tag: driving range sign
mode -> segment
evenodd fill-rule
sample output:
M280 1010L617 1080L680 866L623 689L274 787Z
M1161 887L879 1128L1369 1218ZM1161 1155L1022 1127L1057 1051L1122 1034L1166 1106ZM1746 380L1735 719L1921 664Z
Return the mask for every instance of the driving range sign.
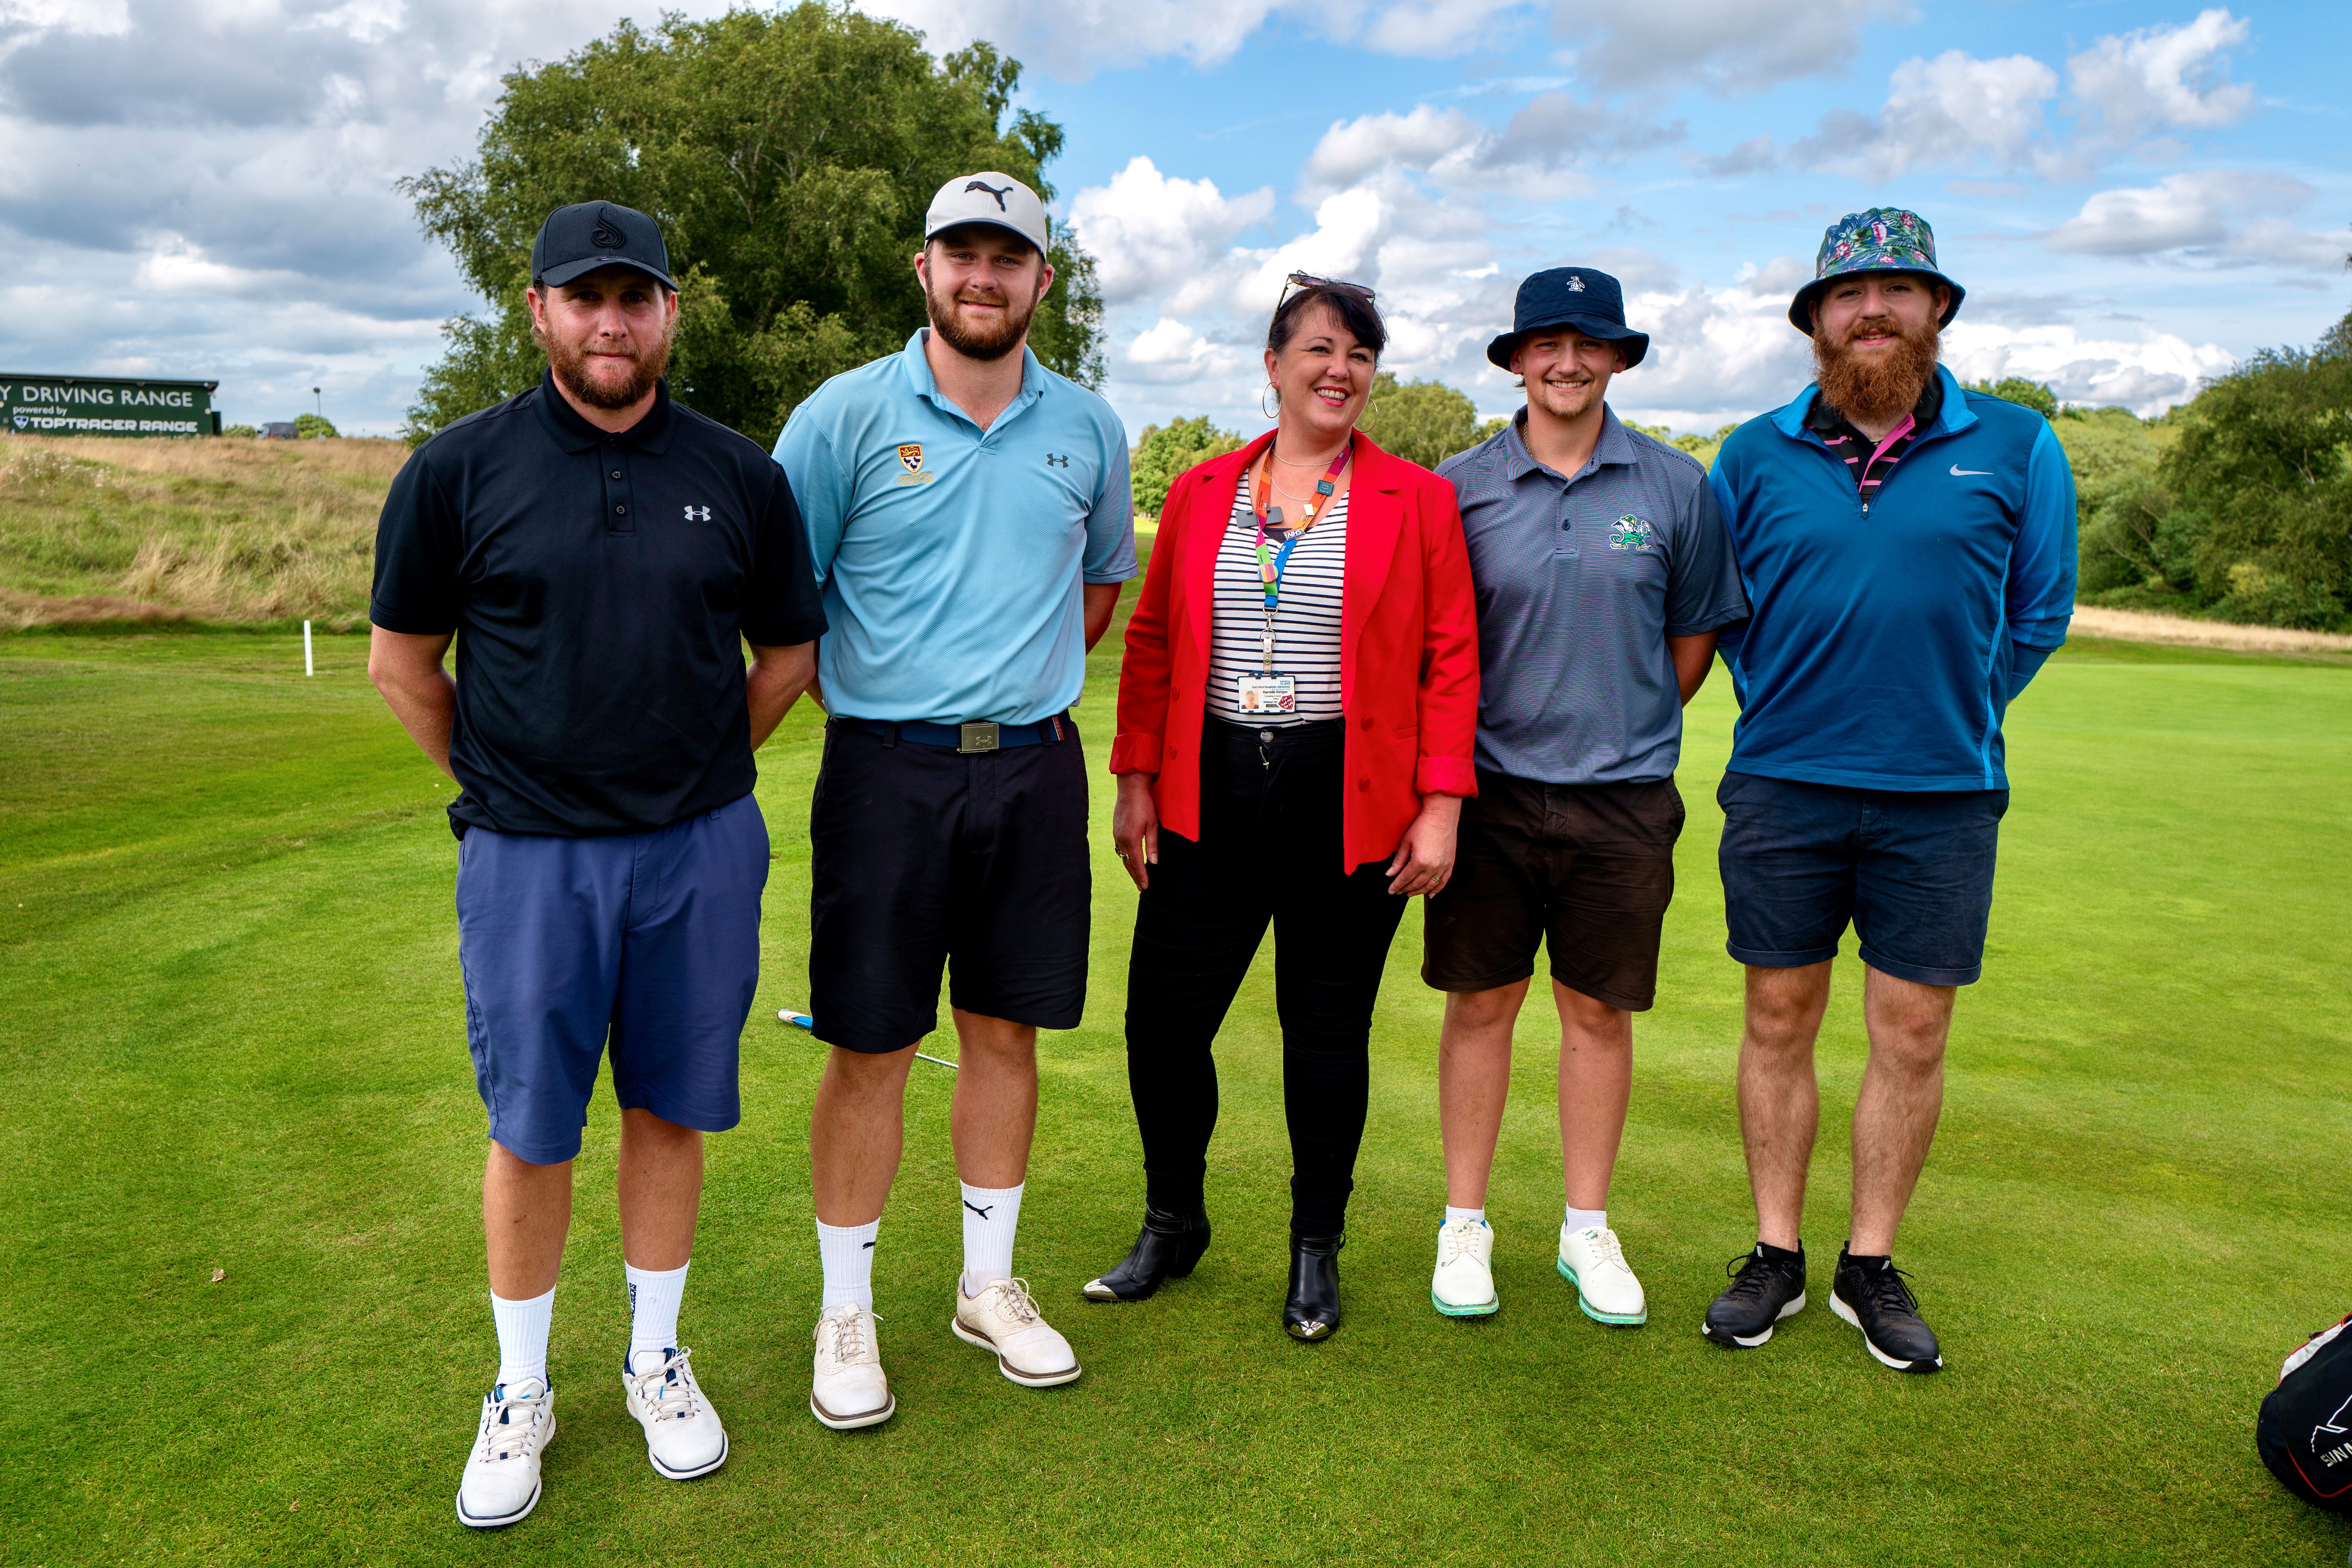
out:
M0 427L20 434L78 434L137 437L190 437L218 434L218 421L209 401L217 381L126 379L0 373Z

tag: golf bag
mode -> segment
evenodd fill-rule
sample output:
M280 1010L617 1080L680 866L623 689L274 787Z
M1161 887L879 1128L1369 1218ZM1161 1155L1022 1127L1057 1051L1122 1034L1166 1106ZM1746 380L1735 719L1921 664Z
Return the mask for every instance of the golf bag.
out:
M2290 1491L2322 1508L2352 1515L2352 1314L2341 1322L2316 1334L2284 1363L2279 1385L2263 1401L2257 1423L2257 1448L2265 1465Z

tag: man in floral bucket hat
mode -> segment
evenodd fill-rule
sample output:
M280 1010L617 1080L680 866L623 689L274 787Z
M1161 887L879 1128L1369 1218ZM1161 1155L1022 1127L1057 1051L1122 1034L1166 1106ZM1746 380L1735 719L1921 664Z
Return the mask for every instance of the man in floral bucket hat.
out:
M1820 1104L1812 1055L1843 930L1856 929L1870 1051L1853 1116L1852 1227L1833 1274L1832 1306L1885 1366L1918 1373L1940 1369L1943 1352L1890 1254L1895 1231L1924 1164L1941 1109L1944 1052L1957 989L1980 977L2000 822L2009 802L2001 724L2005 710L2066 634L2074 588L2075 499L2066 456L2040 414L1963 387L1938 362L1939 332L1958 313L1965 290L1939 269L1932 229L1914 212L1878 207L1844 217L1825 232L1813 279L1791 300L1790 321L1811 339L1817 379L1786 406L1744 424L1724 445L1710 479L1730 531L1753 617L1720 638L1742 710L1718 798L1727 817L1719 855L1731 956L1748 966L1738 1095L1759 1234L1704 1321L1703 1334L1726 1347L1755 1348L1806 1301L1805 1258L1799 1229Z

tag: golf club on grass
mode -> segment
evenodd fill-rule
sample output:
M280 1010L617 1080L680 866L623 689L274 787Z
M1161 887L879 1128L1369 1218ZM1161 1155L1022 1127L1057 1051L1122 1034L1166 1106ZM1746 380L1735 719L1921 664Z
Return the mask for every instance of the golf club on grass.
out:
M779 1021L804 1031L813 1032L814 1021L810 1015L787 1008L778 1011ZM919 1059L932 1062L956 1071L957 1063L924 1054L919 1051L915 1054Z

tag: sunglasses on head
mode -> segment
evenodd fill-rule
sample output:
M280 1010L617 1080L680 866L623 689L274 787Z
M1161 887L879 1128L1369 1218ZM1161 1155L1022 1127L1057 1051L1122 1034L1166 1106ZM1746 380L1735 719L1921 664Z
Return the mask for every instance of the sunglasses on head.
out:
M1354 282L1327 279L1301 271L1293 271L1287 275L1282 294L1277 302L1277 315L1293 289L1326 289L1350 295L1370 301L1376 298L1375 291L1369 287Z

